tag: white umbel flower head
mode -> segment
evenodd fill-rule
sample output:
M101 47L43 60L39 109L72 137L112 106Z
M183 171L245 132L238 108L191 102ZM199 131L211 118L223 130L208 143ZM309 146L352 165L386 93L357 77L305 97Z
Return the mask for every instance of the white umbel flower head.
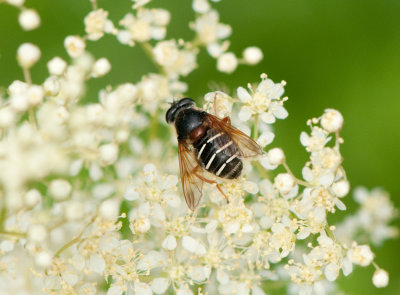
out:
M76 58L80 56L84 53L86 45L84 40L81 37L77 36L68 36L64 41L64 47L66 48L67 52L72 58Z
M372 279L373 284L378 288L382 288L387 286L389 281L389 277L388 273L384 270L383 269L379 269L374 272Z
M244 60L247 64L254 65L260 62L263 58L263 54L260 48L256 47L249 47L244 50L243 55Z
M61 58L57 56L57 57L52 58L47 64L48 69L50 74L58 76L63 74L65 71L67 67L67 63Z
M27 31L35 29L39 27L41 22L40 21L40 17L38 13L33 9L25 9L21 11L21 12L18 19L20 24L23 29Z
M341 113L336 110L332 109L326 109L324 114L322 116L321 121L321 125L326 131L330 132L334 132L338 131L342 128L343 124L343 117Z
M217 63L217 67L218 71L230 74L230 73L234 72L237 67L238 63L238 61L236 57L232 52L228 52L221 55L218 59Z
M17 59L20 66L24 68L29 68L31 67L40 59L41 53L40 49L35 45L30 43L24 43L18 48L17 55Z
M72 189L72 188L71 184L67 181L63 179L57 179L52 181L49 187L49 191L50 193L54 198L54 199L59 201L64 200L68 197Z
M107 74L111 69L111 65L107 58L100 58L94 63L92 71L92 76L96 78L99 77L101 77Z

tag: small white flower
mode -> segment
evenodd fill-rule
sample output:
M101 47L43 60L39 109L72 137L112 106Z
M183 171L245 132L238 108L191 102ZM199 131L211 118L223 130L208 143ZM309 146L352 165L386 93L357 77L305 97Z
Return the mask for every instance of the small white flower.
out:
M280 192L284 195L288 194L296 185L294 178L289 174L287 173L281 173L277 175L274 180L275 185Z
M130 186L128 187L127 187L124 193L124 198L130 201L133 201L138 199L139 197L139 195L135 188L135 186Z
M46 94L47 95L51 96L55 96L58 95L61 89L61 85L59 80L57 78L53 77L50 77L46 79L43 85L44 90Z
M254 65L260 62L263 58L263 54L260 48L256 47L249 47L245 49L243 53L243 57L246 63L251 64L249 65Z
M32 106L36 106L42 102L44 97L44 92L42 87L37 85L33 85L29 87L27 92L28 100L29 104Z
M116 199L108 199L101 204L99 209L99 213L103 218L111 220L115 220L118 216L119 214L120 204L118 200Z
M7 128L9 127L15 122L16 116L15 112L9 107L7 108L0 109L0 128Z
M182 239L182 244L185 249L190 252L193 253L201 255L204 255L206 252L206 250L204 246L199 242L193 238L189 236L184 236Z
M357 264L363 266L368 266L373 260L374 259L374 255L369 246L370 245L356 245L356 246L350 249L349 252L349 257L354 264Z
M28 230L28 234L27 235L29 240L35 243L42 243L47 238L48 234L47 230L43 225L39 224L35 224L35 225L30 226Z
M94 63L92 71L92 76L96 78L99 77L101 77L107 74L111 69L111 65L107 58L100 58Z
M372 279L373 284L378 288L382 288L387 286L389 281L389 277L388 273L384 270L383 269L379 269L374 272Z
M332 109L326 109L321 119L321 125L326 131L330 132L334 132L338 131L342 128L343 122L343 117L339 111Z
M41 202L42 197L39 191L35 189L31 189L25 194L24 198L26 205L30 206L31 207L35 206Z
M282 149L278 148L274 148L268 151L268 159L271 165L279 165L283 163L285 159L284 153L283 153Z
M92 271L100 274L101 273L104 271L106 264L103 258L103 257L98 254L92 254L89 259L88 264L88 269Z
M121 287L122 286L117 285L113 285L115 286L112 286L108 289L107 294L108 295L121 295L125 292L124 291Z
M88 39L93 40L97 40L101 38L104 34L104 32L108 23L107 20L108 12L102 9L97 9L99 10L92 11L86 16L84 20L85 26L85 30L88 34Z
M177 247L177 243L176 239L173 235L169 235L163 240L162 245L163 248L171 251L175 249Z
M65 71L67 67L67 63L61 58L57 56L50 60L47 64L48 69L50 74L58 76L63 74Z
M71 184L67 181L63 179L56 179L58 180L54 180L50 183L49 190L50 194L57 200L60 201L64 200L68 197L71 192L72 188Z
M65 210L65 217L69 220L79 220L84 217L85 212L84 209L82 202L76 201L72 201L68 203Z
M217 63L217 67L218 71L230 74L230 73L234 72L237 67L238 63L238 61L236 57L232 52L227 52L229 53L225 53L218 57Z
M15 110L15 111L22 112L27 110L29 106L28 96L20 94L21 95L15 95L11 97L11 108Z
M20 14L18 19L20 24L23 29L27 31L35 29L40 26L40 17L38 13L33 9L23 9Z
M48 267L51 265L52 259L52 255L47 251L41 251L35 255L35 263L40 267Z
M198 13L205 13L210 10L210 5L207 0L194 0L192 6L193 10Z
M275 134L273 132L269 131L265 131L264 130L257 140L257 143L262 147L264 147L270 144L274 140Z
M135 294L136 295L152 295L153 293L151 288L148 284L141 282L135 282L134 286Z
M5 1L11 5L16 6L22 6L24 4L25 0L7 0Z
M19 46L17 53L17 57L19 65L24 68L29 68L33 66L40 58L41 54L40 50L36 45L29 43L23 43L23 44Z
M167 289L169 286L169 280L165 278L155 278L152 283L151 286L152 289L155 294L164 294Z
M112 164L117 160L119 149L118 150L118 145L114 144L103 144L99 149L100 155L100 159L103 165L108 165Z
M339 266L333 263L329 263L325 268L324 270L324 274L328 281L332 281L331 282L336 280L339 274L339 270L340 270Z
M255 182L249 181L245 181L243 184L243 189L248 192L252 194L256 194L258 191L259 190L257 184Z
M332 185L332 189L335 194L339 197L343 197L347 195L350 189L350 186L348 181L344 180L339 180L341 181L336 182Z
M72 58L76 58L80 56L84 53L86 45L84 40L81 37L77 36L68 36L67 38L66 36L64 43L64 47L66 48L67 52Z

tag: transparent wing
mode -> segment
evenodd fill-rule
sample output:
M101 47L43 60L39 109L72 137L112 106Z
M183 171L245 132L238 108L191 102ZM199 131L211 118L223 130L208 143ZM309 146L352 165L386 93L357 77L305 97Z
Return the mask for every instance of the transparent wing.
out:
M181 179L184 196L187 204L189 208L193 211L197 208L200 202L202 195L203 180L196 176L202 173L202 168L198 164L194 155L183 143L179 142L178 147L179 163L180 167Z
M239 150L240 157L245 158L260 156L263 152L261 147L254 140L238 129L234 127L229 123L224 121L213 115L208 114L208 119L211 123L213 127L228 134L236 144Z

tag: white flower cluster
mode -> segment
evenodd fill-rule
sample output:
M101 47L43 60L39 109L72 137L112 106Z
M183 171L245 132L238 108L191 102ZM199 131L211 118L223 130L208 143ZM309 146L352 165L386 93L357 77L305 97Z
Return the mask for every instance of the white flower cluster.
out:
M340 151L343 117L337 110L327 109L322 116L309 121L310 133L301 133L300 142L310 154L310 160L304 165L302 179L295 176L287 165L285 152L280 148L271 148L252 165L245 163L243 175L239 179L220 183L230 202L212 185L204 185L202 205L194 212L190 212L183 200L179 179L175 134L166 125L163 118L167 102L187 91L188 85L179 79L197 69L196 59L201 47L205 47L211 56L217 59L217 69L228 73L234 71L239 63L253 65L262 59L262 52L256 47L245 48L241 60L228 50L231 27L219 22L219 15L208 0L194 0L192 7L196 15L191 27L195 32L194 40L165 39L170 13L164 9L146 8L148 0L136 0L132 8L116 26L108 18L109 12L97 6L96 0L91 0L93 8L84 19L86 36L66 36L64 46L72 61L56 57L47 60L48 76L41 85L32 83L30 70L41 58L41 49L30 43L24 43L18 48L17 59L24 72L24 81L14 81L7 88L7 97L0 99L0 279L1 293L10 294L103 294L111 295L192 294L264 294L268 283L278 281L287 284L287 292L305 294L335 292L334 282L342 272L347 277L355 265L366 266L373 264L376 270L371 279L376 287L386 287L389 273L378 267L368 243L378 244L397 235L396 228L390 225L397 212L386 193L381 190L356 190L355 197L361 209L336 226L328 224L327 217L338 209L346 210L343 199L351 190L343 166ZM283 96L285 82L275 83L263 73L259 85L238 88L234 95L219 91L205 94L203 108L211 113L215 106L218 117L232 117L233 124L252 136L264 148L274 140L272 123L289 115L283 105L287 98ZM105 34L114 34L119 42L133 46L140 45L159 69L159 73L144 73L141 79L101 90L96 102L85 102L85 90L88 79L104 77L112 68L106 56L96 59L86 50L86 42L99 40ZM21 0L6 0L10 4L25 9ZM23 18L32 28L32 14Z

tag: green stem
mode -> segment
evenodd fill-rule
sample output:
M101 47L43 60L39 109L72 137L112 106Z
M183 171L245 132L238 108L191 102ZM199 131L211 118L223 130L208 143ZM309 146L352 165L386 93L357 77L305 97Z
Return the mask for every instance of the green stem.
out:
M334 242L336 239L328 224L325 225L325 230L329 238L331 238Z
M21 232L7 231L2 231L1 229L0 234L1 235L9 235L21 237L26 237L26 234Z
M93 217L91 221L86 225L78 236L67 243L63 246L55 253L54 257L59 257L62 252L74 244L80 241L83 234L86 229L95 221L96 217L97 216Z
M306 187L310 187L310 184L297 178L293 173L289 167L286 162L283 162L282 164L287 172L294 178L297 183Z
M259 116L260 115L256 114L254 116L254 124L253 137L256 141L258 137L258 124Z

